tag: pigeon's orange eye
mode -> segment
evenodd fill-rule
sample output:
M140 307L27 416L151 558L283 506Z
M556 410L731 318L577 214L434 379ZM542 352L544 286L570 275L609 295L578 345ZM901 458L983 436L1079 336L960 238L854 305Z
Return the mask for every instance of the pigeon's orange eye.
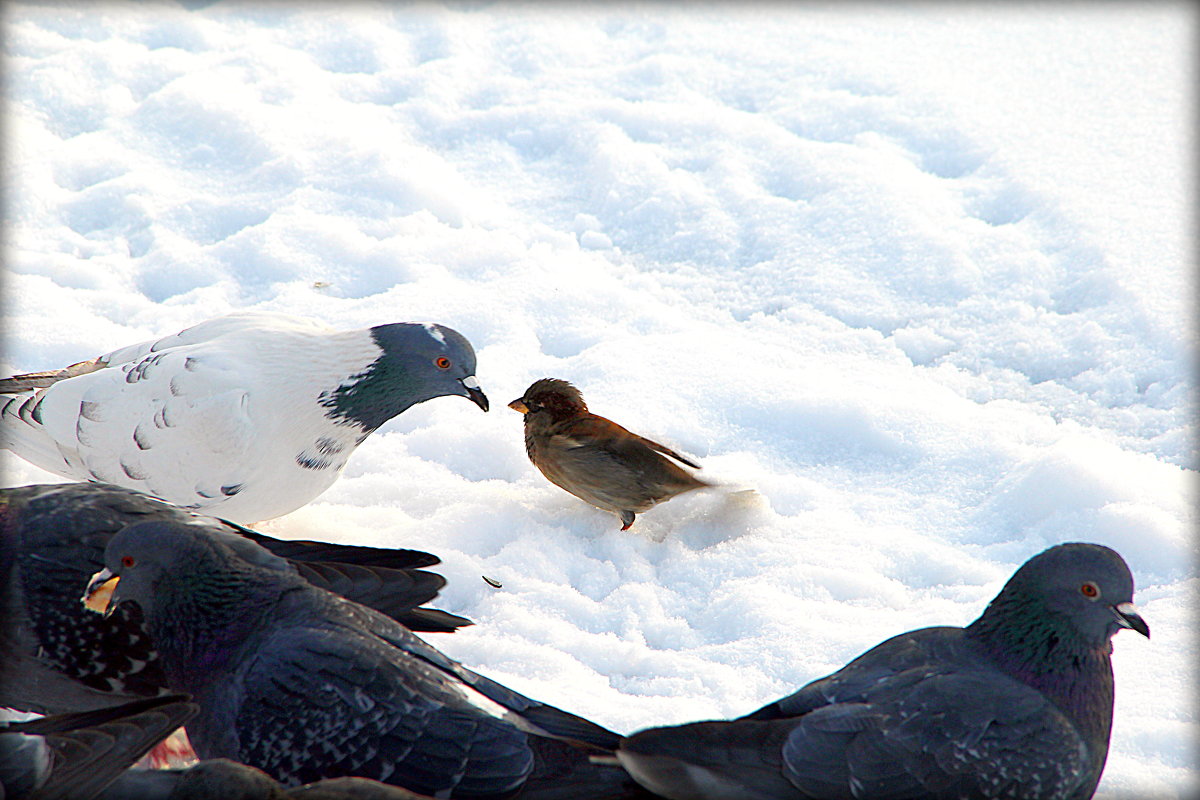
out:
M126 555L122 557L121 562L124 567L131 567L135 565L135 559L131 556Z
M450 359L444 356L442 356L435 359L435 364L438 368L443 369L448 369L451 365Z
M1099 590L1095 583L1089 581L1081 585L1080 592L1086 597L1095 599L1099 594Z

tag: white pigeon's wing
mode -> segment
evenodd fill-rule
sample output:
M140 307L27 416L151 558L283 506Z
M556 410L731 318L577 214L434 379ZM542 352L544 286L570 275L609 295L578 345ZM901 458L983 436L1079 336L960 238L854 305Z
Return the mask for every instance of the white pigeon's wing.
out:
M226 496L247 479L241 458L255 446L256 431L251 418L248 389L252 381L239 374L231 360L215 353L204 354L205 344L148 353L139 359L60 383L45 390L38 414L43 433L54 442L63 460L73 469L72 477L114 483L143 491L182 505L202 505L204 500Z

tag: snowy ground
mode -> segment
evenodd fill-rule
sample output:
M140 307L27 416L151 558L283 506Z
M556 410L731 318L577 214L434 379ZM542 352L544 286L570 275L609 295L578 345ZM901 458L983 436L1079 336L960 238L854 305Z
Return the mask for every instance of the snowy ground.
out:
M622 730L744 713L836 668L882 638L919 626L969 623L1022 561L1057 541L1088 540L1115 546L1130 562L1154 637L1116 636L1117 709L1111 753L1099 798L1192 798L1196 792L1194 480L1190 209L1193 12L1183 4L737 6L381 5L8 3L7 18L5 373L56 367L242 307L298 312L347 328L409 319L449 323L473 340L491 414L455 398L427 402L388 424L353 456L344 477L315 504L263 526L273 534L424 548L441 555L450 582L439 604L479 623L455 636L428 637L451 655L515 688ZM759 489L757 504L693 494L642 515L632 531L548 484L524 458L520 417L503 406L543 375L576 382L595 411L701 458L706 475ZM5 484L58 480L4 455Z

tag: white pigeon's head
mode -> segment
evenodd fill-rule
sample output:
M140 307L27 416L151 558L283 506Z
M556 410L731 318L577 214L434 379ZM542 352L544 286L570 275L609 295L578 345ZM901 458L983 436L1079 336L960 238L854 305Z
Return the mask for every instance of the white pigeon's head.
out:
M379 355L368 367L335 390L322 395L320 403L329 408L328 414L360 425L369 432L413 405L438 397L456 395L468 398L486 412L490 406L475 376L476 358L470 342L457 331L443 325L416 323L393 323L368 329L372 340L380 349Z

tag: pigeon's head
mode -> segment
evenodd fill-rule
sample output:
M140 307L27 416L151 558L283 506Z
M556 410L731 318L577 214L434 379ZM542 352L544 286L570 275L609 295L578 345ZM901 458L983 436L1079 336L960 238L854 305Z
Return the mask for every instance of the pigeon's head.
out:
M246 538L222 529L220 523L201 520L186 522L160 520L138 523L122 529L109 540L104 557L105 568L91 577L83 601L90 608L110 615L120 603L132 601L140 606L149 623L165 599L200 588L219 591L224 576L235 570L243 576L246 570L267 569L274 573L294 573L290 564Z
M1087 543L1066 543L1051 548L1033 557L1017 570L983 615L1001 615L1009 622L1023 628L1015 617L1021 617L1026 624L1044 627L1058 636L1077 639L1087 648L1107 649L1109 639L1122 628L1128 628L1149 637L1149 628L1132 602L1134 585L1130 570L1120 555L1108 547Z
M508 404L510 408L526 415L539 415L543 413L553 420L566 419L587 411L587 407L579 390L567 381L553 378L544 378L536 381L528 387L522 396ZM531 416L526 416L527 422Z
M371 328L368 333L380 352L367 369L321 399L321 403L330 408L330 415L352 421L371 431L411 406L437 397L457 395L469 399L486 412L490 406L475 376L476 357L470 342L458 332L443 325L415 323L394 323Z

